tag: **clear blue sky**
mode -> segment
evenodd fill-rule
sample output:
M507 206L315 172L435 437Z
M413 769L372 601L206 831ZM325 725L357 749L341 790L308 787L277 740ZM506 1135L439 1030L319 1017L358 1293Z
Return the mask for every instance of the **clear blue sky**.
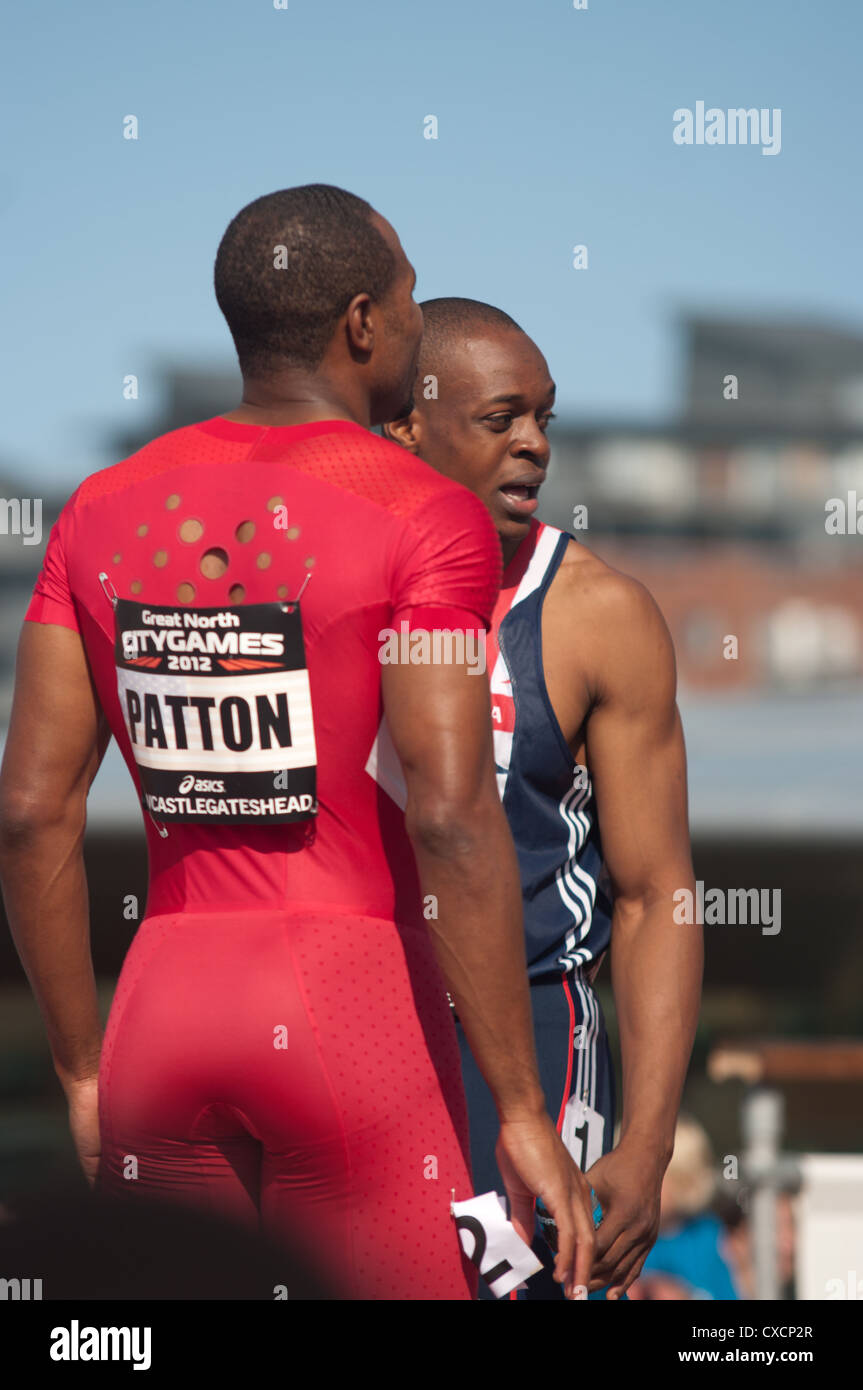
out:
M418 295L463 294L499 303L538 340L558 381L563 413L657 415L674 407L678 387L672 315L677 307L789 312L863 324L860 74L863 9L857 0L624 0L589 0L588 11L574 11L570 0L291 0L285 12L265 0L88 0L87 5L17 5L5 19L4 149L0 199L6 279L4 392L0 468L68 493L86 473L111 461L104 441L118 427L148 420L157 407L158 365L168 362L226 363L231 345L212 296L210 267L229 217L256 195L297 182L334 181L367 197L394 223L419 274ZM672 141L672 111L700 100L719 107L781 107L782 154L766 158L758 148L679 147ZM589 245L589 271L571 269L571 246ZM139 402L121 399L125 373L141 378ZM138 142L122 139L122 119L132 113L141 120ZM421 122L428 113L439 117L440 139L425 141Z

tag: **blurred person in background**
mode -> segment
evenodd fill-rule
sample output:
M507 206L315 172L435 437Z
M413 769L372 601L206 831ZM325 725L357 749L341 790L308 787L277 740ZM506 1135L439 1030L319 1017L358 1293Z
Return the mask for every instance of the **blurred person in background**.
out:
M751 1222L748 1218L749 1194L747 1189L741 1187L734 1196L721 1194L715 1206L724 1229L721 1246L722 1253L730 1269L739 1298L749 1300L756 1299L756 1283ZM776 1227L774 1238L778 1268L779 1285L783 1298L794 1299L794 1268L796 1239L793 1196L788 1191L776 1194Z
M629 1291L634 1300L736 1300L741 1296L735 1287L725 1253L722 1224L711 1208L717 1192L717 1167L708 1136L696 1119L681 1114L676 1127L673 1153L662 1184L659 1236L643 1265L641 1276Z

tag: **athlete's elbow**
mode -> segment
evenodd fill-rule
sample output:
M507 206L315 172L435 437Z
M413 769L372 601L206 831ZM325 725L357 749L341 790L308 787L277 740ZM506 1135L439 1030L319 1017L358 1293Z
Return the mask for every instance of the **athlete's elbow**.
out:
M409 835L415 847L439 859L454 860L478 855L481 845L488 842L491 817L500 813L498 805L488 807L474 799L458 799L439 799L408 808L406 822Z
M76 801L59 803L54 796L42 796L25 789L18 789L0 786L0 859L6 861L18 854L29 851L40 838L61 828L83 831L86 819L85 810Z

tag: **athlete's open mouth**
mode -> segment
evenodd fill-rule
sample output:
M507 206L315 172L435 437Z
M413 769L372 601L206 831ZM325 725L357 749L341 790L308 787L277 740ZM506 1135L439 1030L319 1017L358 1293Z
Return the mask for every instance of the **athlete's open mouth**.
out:
M535 483L515 481L503 485L499 491L505 500L508 511L517 516L529 516L537 509L539 488L544 480L544 476L540 476Z
M523 500L537 497L538 491L538 486L531 486L514 484L500 489L507 497L513 500Z

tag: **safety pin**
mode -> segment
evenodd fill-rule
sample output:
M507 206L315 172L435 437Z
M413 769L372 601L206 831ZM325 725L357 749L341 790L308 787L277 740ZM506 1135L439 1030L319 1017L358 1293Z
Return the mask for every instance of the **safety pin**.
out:
M112 581L106 572L100 572L98 578L103 591L114 608L119 600L119 595L118 595ZM167 838L169 834L168 829L157 821L148 807L147 812L153 824L161 838ZM110 583L111 589L110 593L106 585Z
M295 599L289 601L281 605L283 611L292 613L299 602L306 588L312 577L312 571L309 570Z
M103 591L111 604L115 607L120 597L117 593L112 581L106 572L100 572L98 578ZM106 586L106 581L111 587L111 592L109 592Z

